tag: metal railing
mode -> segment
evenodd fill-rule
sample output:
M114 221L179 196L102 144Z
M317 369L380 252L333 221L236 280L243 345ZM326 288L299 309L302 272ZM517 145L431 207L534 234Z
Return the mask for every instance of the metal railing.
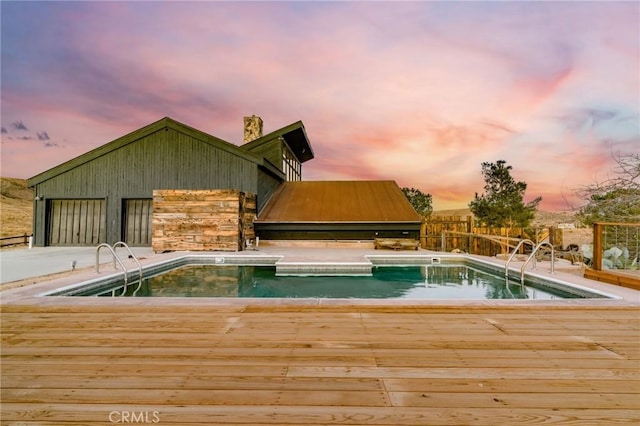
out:
M505 275L507 278L508 274L508 268L510 263L513 259L517 253L520 248L525 244L530 244L533 250L535 248L535 244L532 240L528 239L522 239L516 246L510 255L508 259L505 264ZM534 261L535 263L535 258Z
M542 242L536 245L529 257L526 259L521 268L521 284L525 283L524 282L524 275L526 267L533 258L535 262L535 255L540 248L544 246L550 247L551 251L551 258L550 273L554 274L555 254L553 245L548 242ZM535 269L535 266L531 269Z
M593 269L599 271L605 270L616 271L628 271L640 269L640 223L617 223L603 222L601 223L595 223L593 229Z
M121 258L117 255L116 250L117 247L124 247L128 251L129 255L138 265L139 273L138 282L142 284L142 267L138 259L133 253L126 243L119 241L112 246L107 243L103 243L97 246L96 251L96 272L100 274L100 266L99 257L101 248L107 248L113 256L114 268L115 270L119 264L123 271L124 283L122 295L126 294L128 286L128 271ZM140 289L140 285L139 285L134 294Z
M126 249L129 254L129 258L133 259L136 263L138 267L139 271L139 280L142 280L142 268L141 264L137 258L126 243L120 241L116 243L112 246L114 251L115 252L118 247L122 247Z

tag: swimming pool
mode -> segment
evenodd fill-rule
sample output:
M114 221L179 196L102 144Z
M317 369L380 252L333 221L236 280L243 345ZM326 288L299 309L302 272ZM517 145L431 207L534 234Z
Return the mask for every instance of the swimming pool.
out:
M545 280L527 280L523 286L516 279L506 280L503 271L499 271L462 257L430 259L413 258L408 264L388 264L384 258L377 258L365 268L363 263L352 264L342 270L336 270L334 265L324 265L324 269L318 265L301 265L296 273L285 267L286 275L282 277L276 266L278 258L252 262L248 259L231 259L238 264L228 264L229 258L205 257L196 257L146 270L142 282L129 278L129 285L124 289L122 278L100 279L63 289L47 295L81 296L176 297L252 298L388 299L426 300L435 299L485 300L492 299L524 299L533 300L606 297L595 293Z

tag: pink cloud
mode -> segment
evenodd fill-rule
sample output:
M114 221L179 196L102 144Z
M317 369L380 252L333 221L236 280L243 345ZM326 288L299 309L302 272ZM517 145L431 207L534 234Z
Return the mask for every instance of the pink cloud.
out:
M155 121L166 115L236 144L242 141L242 115L261 115L267 132L302 119L317 157L305 165L304 177L312 179L396 179L401 185L418 187L433 194L436 203L466 205L475 192L483 190L480 162L506 159L525 181L531 181L530 191L544 195L543 207L559 205L557 193L607 172L610 150L632 149L639 139L640 48L637 39L639 5L631 3L475 2L463 8L444 2L390 3L195 2L13 3L3 9L3 50L2 125L21 119L48 134L59 149L28 153L3 134L2 172L25 178ZM36 27L29 18L37 12L49 18Z

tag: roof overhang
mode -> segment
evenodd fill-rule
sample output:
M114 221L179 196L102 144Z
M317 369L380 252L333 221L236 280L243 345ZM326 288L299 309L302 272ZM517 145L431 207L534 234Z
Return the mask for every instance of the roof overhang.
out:
M314 158L314 154L308 139L303 123L299 121L256 139L241 146L241 148L249 150L253 149L272 140L281 138L291 150L301 163L308 161Z
M304 230L310 231L317 230L335 229L364 230L420 230L421 222L263 222L255 221L254 224L257 230L297 231Z

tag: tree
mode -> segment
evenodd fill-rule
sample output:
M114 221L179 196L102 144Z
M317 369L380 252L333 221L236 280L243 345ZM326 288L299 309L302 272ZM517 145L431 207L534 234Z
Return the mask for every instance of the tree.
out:
M485 181L484 191L482 195L475 194L475 199L469 203L470 210L478 220L487 226L503 227L509 225L527 227L534 218L537 207L542 198L538 197L534 200L525 204L523 200L527 186L526 182L515 182L510 173L512 166L506 166L505 160L499 160L495 163L482 162L482 171Z
M426 194L419 190L419 189L403 187L401 189L402 191L416 211L419 214L423 217L427 217L430 216L433 210L432 203L432 198L431 194Z
M598 182L579 188L575 193L587 203L578 210L577 217L586 225L591 225L595 222L640 222L640 154L634 153L620 153L614 156L617 165L611 170L613 176L602 182Z

